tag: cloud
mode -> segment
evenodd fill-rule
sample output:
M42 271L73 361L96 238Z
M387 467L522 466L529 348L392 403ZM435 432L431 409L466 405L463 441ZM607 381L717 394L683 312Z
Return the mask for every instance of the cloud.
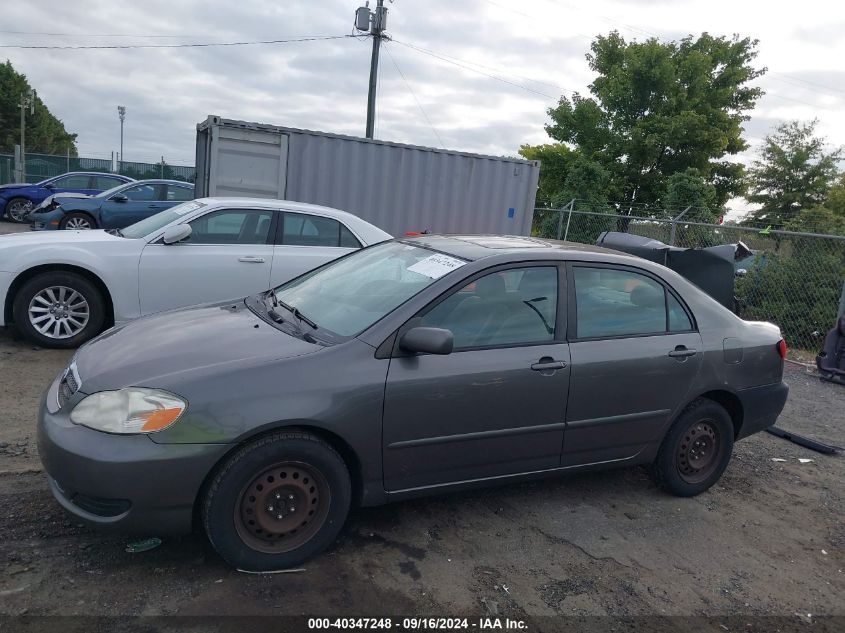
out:
M593 77L584 58L594 35L617 29L628 39L676 37L705 30L723 34L738 33L761 39L759 63L772 71L758 81L767 92L745 128L751 147L785 117L820 118L819 130L834 144L845 144L845 121L839 115L845 105L845 76L837 61L845 56L841 25L826 24L823 6L810 18L775 19L793 6L783 1L768 4L764 20L757 9L737 2L692 0L682 3L657 0L575 2L544 0L518 4L489 0L465 0L461 2L400 0L389 4L388 32L396 41L387 43L380 62L377 137L421 145L434 145L487 154L516 155L520 144L545 142L546 109L574 89L584 93ZM78 136L81 155L108 156L119 144L118 104L126 105L125 150L126 160L166 160L175 164L194 162L195 125L210 115L363 136L371 41L352 39L218 48L50 51L3 49L16 68L26 74L48 106ZM351 34L356 0L287 1L241 0L235 3L218 0L147 1L79 0L75 3L33 0L4 5L4 23L17 31L71 33L78 36L0 34L0 44L160 44L262 40L309 35ZM118 32L134 37L93 37ZM173 37L141 38L139 33Z

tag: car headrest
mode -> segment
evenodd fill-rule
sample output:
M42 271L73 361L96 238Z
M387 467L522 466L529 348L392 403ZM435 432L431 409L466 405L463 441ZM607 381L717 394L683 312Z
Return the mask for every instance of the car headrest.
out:
M524 299L529 300L537 298L546 297L549 293L550 289L553 289L554 277L553 269L528 269L523 274L518 287L518 292Z
M501 275L494 273L478 279L476 283L476 295L484 297L497 297L506 293L506 289L503 277Z
M642 284L637 286L630 292L630 300L633 304L641 307L654 308L662 307L664 304L664 294L652 287L647 285Z

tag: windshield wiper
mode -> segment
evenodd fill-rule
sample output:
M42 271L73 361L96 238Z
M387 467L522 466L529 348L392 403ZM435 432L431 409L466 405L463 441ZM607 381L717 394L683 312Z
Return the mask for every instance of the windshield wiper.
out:
M269 296L271 299L273 307L281 307L291 312L294 316L314 329L318 329L318 325L310 319L304 315L302 313L299 309L280 300L274 292L270 290Z

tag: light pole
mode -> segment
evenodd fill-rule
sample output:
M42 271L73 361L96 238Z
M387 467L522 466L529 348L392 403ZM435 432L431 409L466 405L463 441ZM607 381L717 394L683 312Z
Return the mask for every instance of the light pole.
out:
M126 107L118 104L117 109L119 115L120 123L120 150L118 171L122 171L123 155L123 137L124 123L126 111Z
M25 168L26 160L25 151L26 153L25 142L25 112L28 107L30 110L30 114L34 116L34 111L36 96L36 92L31 89L28 94L24 93L21 94L21 100L19 106L21 111L20 128L20 163L19 182L26 182L26 173Z

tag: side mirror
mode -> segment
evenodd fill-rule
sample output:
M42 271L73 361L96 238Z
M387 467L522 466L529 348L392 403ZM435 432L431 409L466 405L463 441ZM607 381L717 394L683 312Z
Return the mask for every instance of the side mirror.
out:
M123 203L128 201L128 197L126 195L122 194L116 194L111 197L112 202L113 201Z
M55 184L51 183L48 183L44 185L44 189L45 188L50 190L55 189Z
M747 270L743 268L740 268L735 271L735 277L743 277L747 275Z
M447 355L452 352L454 344L454 334L449 330L440 328L428 327L414 327L406 332L401 338L398 346L405 351L416 353L424 353L442 355Z
M188 238L192 232L192 227L188 224L179 224L166 228L162 238L164 244L169 245L175 244Z

